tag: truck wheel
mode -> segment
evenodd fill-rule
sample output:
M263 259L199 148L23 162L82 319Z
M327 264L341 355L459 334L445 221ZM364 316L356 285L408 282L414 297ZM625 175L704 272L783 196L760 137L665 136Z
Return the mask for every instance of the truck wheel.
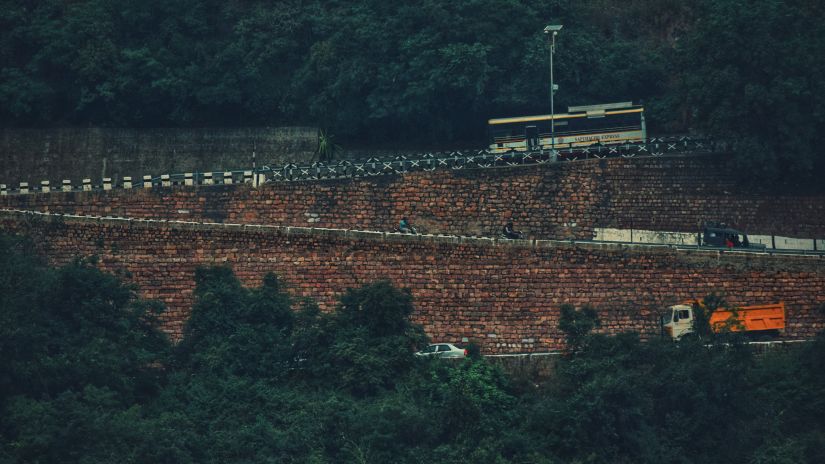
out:
M684 336L680 337L680 341L684 341L690 343L700 340L700 337L694 332L683 335Z

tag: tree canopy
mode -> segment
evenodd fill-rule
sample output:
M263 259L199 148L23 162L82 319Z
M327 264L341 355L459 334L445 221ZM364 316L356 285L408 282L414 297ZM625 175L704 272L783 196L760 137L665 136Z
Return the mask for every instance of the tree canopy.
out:
M736 154L738 163L745 173L763 180L795 181L814 178L825 169L825 153L817 138L825 129L825 83L820 77L825 71L825 56L821 52L825 44L825 24L819 20L825 12L822 2L799 0L730 0L704 2L702 20L696 22L693 33L678 47L677 62L684 71L679 89L685 106L692 111L696 129L727 140Z
M369 0L349 1L286 1L274 8L267 2L192 0L177 2L132 2L120 0L86 0L75 2L52 0L35 4L4 2L0 22L6 31L0 43L3 64L0 73L0 116L6 123L35 125L84 124L154 126L163 125L313 124L329 128L350 139L423 142L477 139L487 117L528 112L546 112L548 101L548 55L542 29L549 20L566 20L570 27L559 47L559 104L575 104L645 98L662 90L666 69L661 56L669 45L641 36L634 28L650 15L644 8L635 10L642 17L616 28L588 23L589 8L576 8L563 1L483 0L464 2L429 0L410 5Z

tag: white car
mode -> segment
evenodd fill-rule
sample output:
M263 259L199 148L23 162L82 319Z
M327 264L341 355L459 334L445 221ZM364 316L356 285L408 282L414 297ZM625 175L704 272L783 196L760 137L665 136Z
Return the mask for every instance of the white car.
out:
M436 344L431 344L421 351L415 353L416 356L433 356L441 358L465 358L468 354L466 349L459 348L454 345L447 343L438 343Z

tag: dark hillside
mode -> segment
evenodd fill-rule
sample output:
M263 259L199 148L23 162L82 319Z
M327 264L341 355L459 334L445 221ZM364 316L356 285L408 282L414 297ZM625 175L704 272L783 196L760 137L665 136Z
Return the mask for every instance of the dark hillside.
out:
M477 0L466 2L431 0L416 2L289 0L283 2L192 0L174 2L114 0L15 2L4 0L0 12L0 123L10 126L220 127L309 125L326 128L348 147L371 145L414 147L483 144L486 118L549 111L549 54L543 27L554 22L566 26L558 38L556 61L557 107L631 100L647 105L651 133L698 131L726 137L749 170L771 179L794 179L824 166L816 138L825 124L823 79L815 79L825 71L823 7L820 2L800 0L699 0L695 2L644 0L594 0L579 2L556 0Z

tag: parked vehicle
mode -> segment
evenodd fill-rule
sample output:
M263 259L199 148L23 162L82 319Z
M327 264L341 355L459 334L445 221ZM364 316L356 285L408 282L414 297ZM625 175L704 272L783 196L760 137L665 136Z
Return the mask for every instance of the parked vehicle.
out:
M536 150L587 147L595 144L610 145L632 142L644 142L647 137L644 109L641 105L634 105L630 102L569 107L567 113L558 113L550 115L523 116L489 119L488 126L490 144L489 151L496 153L515 151L523 152Z
M747 235L743 232L728 227L724 224L714 223L708 223L705 226L701 235L701 242L702 246L708 246L734 248L761 249L766 249L766 244L755 244L751 243Z
M716 334L726 329L735 332L743 332L749 335L768 336L778 336L785 328L785 307L783 301L779 303L747 306L733 309L719 308L712 313L709 322L711 328ZM664 335L676 340L695 334L695 305L702 306L698 301L691 304L682 304L669 307L661 317L662 330Z
M465 349L460 348L448 343L440 343L438 344L431 344L421 351L415 353L416 356L433 356L441 358L466 358L469 352Z

